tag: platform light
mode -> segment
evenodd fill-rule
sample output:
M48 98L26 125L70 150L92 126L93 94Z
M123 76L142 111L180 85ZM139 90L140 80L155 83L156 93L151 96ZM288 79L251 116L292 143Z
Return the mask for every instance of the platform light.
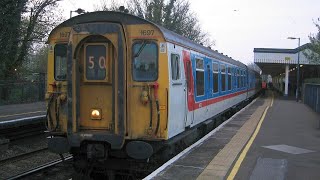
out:
M297 81L296 85L297 83L296 88L296 100L298 103L299 99L299 86L300 72L299 67L300 69L300 51L298 48L298 58L297 61L298 59L297 64ZM294 40L298 39L298 47L299 49L300 45L300 37L288 37L288 39Z
M303 65L300 65L300 67L303 67Z

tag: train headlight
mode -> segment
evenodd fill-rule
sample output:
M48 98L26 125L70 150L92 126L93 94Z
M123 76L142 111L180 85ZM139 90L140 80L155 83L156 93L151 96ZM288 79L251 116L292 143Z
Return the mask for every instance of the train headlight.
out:
M97 120L101 120L101 109L91 109L91 119Z

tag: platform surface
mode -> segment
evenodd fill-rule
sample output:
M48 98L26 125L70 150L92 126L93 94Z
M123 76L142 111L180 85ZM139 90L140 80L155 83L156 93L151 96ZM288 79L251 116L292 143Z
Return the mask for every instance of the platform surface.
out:
M0 106L0 121L5 121L23 118L37 116L46 114L46 106L45 102L34 102L36 103L22 104L8 105Z
M240 168L234 179L262 179L276 179L280 180L284 179L297 180L320 180L320 131L319 126L320 116L307 106L302 103L298 103L293 100L277 99L274 101L273 106L269 108L268 112L259 132L240 167Z
M184 154L171 164L165 167L151 179L182 179L186 180L191 179L242 179L246 180L267 179L320 179L320 129L318 129L320 116L301 102L298 103L292 100L274 97L274 93L268 92L269 97L260 98L228 122L219 130L199 145L193 148L188 152Z

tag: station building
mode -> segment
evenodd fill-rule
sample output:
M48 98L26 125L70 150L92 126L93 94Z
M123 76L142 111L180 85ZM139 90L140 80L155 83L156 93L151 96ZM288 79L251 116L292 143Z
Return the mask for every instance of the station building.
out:
M314 78L320 78L320 63L310 60L304 55L309 51L308 46L310 44L305 44L295 49L287 49L265 48L254 48L254 63L258 65L262 71L262 75L267 76L270 82L270 76L272 77L272 81L273 87L284 94L284 96L294 96L297 86L297 69L298 63L300 68L299 76L300 74L299 83L299 96L303 88L303 85ZM298 62L299 58L299 64Z

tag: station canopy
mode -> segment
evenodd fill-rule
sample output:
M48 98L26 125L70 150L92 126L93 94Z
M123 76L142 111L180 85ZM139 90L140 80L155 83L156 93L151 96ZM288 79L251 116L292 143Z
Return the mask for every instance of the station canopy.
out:
M278 76L284 73L285 71L285 66L288 65L290 69L294 69L297 66L298 62L298 53L299 55L299 61L300 67L307 65L320 65L316 63L311 61L305 56L305 52L311 51L308 48L308 44L304 45L299 47L295 49L287 49L265 48L254 48L254 63L258 65L262 71L263 74L269 74L273 77Z

